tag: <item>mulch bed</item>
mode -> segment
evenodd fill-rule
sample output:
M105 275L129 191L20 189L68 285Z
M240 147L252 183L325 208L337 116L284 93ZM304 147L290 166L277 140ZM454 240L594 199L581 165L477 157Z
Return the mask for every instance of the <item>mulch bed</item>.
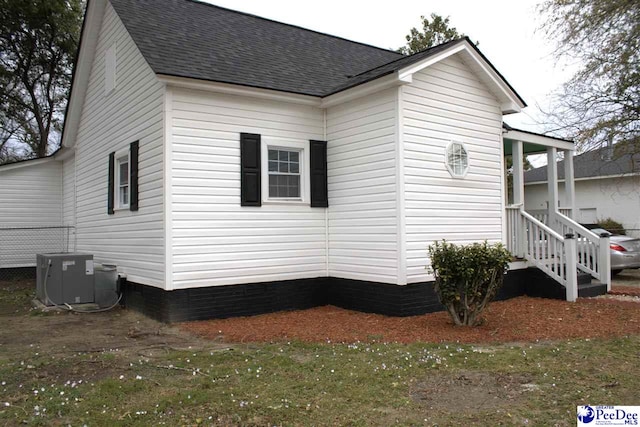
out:
M526 297L520 297L505 301L493 302L484 313L485 323L478 327L455 327L445 311L403 318L357 312L329 306L248 317L189 322L179 325L185 330L203 337L231 342L279 342L291 340L310 342L372 342L450 342L473 343L502 342L530 342L563 339L609 337L640 334L640 303L603 298L581 299L574 303L557 300Z

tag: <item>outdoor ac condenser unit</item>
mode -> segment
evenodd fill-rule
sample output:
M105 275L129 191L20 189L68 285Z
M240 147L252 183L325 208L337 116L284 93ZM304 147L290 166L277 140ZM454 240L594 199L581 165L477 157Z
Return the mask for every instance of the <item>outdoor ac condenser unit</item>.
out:
M94 303L94 270L93 255L77 253L62 253L58 254L37 254L37 298L46 305Z

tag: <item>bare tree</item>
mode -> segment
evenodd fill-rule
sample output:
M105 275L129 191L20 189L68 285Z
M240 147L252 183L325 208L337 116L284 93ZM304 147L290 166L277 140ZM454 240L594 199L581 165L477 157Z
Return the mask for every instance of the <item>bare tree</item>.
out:
M76 55L83 9L81 0L0 0L0 105L2 109L0 116L0 141L6 152L8 146L24 153L26 157L44 157L57 148L71 79L72 66Z
M576 141L583 150L623 142L640 153L640 3L636 0L546 0L539 6L544 18L543 30L557 45L556 55L559 60L579 64L579 69L574 75L555 95L552 109L547 115L557 131Z

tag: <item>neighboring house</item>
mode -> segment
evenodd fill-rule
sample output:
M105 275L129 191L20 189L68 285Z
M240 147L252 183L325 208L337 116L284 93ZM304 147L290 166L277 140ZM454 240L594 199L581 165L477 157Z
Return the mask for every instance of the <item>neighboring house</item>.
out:
M540 225L544 238L535 237L533 247L545 240L560 253L526 251L526 214L518 207L505 208L504 154L562 150L568 157L574 148L572 142L504 127L502 116L524 109L525 103L474 44L465 37L410 56L190 0L89 0L63 133L62 148L74 154L62 161L62 173L76 181L65 180L62 192L73 191L73 206L63 205L63 215L75 218L76 250L94 254L96 261L115 264L126 280L123 290L126 305L166 321L241 315L326 304L396 315L416 314L441 308L433 291L433 276L427 272L427 246L435 240L505 242L522 261L513 264L507 287L510 294L523 294L530 270L516 270L537 265L561 284L559 294L572 301L578 296L575 268L558 269L569 241ZM521 200L522 167L515 161L514 200Z
M575 157L573 162L574 166L576 211L574 219L581 223L596 223L599 219L611 218L621 223L630 235L640 237L640 153L633 153L627 150L622 145L589 151ZM547 178L547 166L525 171L525 209L529 211L546 210L548 205ZM560 207L568 206L564 186L564 160L558 162L559 178L559 199Z
M35 254L39 252L60 252L73 250L73 226L75 222L73 216L73 169L67 168L64 177L62 163L66 153L60 151L54 155L41 159L34 159L7 164L0 166L0 269L31 267L35 266ZM72 154L67 150L66 155ZM65 186L63 180L67 181Z

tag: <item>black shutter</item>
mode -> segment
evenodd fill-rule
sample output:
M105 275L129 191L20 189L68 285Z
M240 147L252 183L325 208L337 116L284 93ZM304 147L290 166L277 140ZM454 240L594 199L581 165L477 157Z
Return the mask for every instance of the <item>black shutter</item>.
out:
M139 201L138 192L138 160L139 142L135 141L130 144L130 202L129 206L131 211L138 211L138 199Z
M261 136L258 134L241 133L240 143L241 163L241 206L261 206L261 161L260 154Z
M310 179L311 201L311 207L328 207L327 167L327 142L311 140L310 143Z
M114 214L114 184L115 162L115 152L109 153L108 176L108 208L107 212L109 215Z

